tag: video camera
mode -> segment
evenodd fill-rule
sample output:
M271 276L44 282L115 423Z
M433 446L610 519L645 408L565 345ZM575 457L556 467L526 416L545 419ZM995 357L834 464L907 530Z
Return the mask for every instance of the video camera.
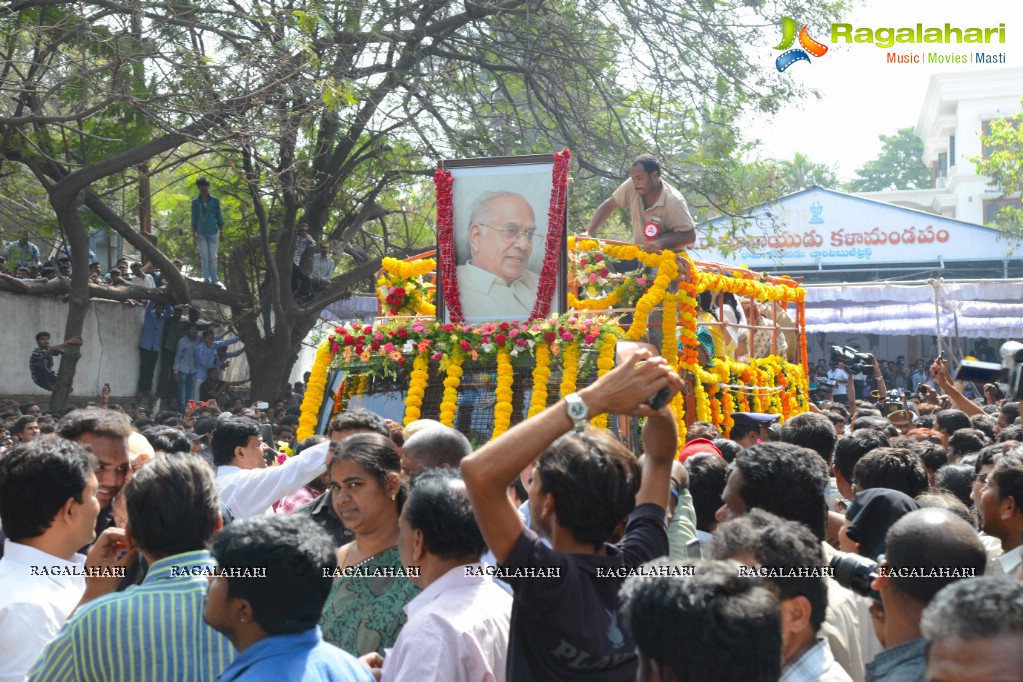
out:
M852 374L859 374L864 373L865 367L872 366L874 359L873 354L861 352L851 347L835 346L831 346L831 358L833 362L838 362L843 363L848 371Z
M1011 399L1016 400L1023 399L1023 343L1012 341L1008 341L1001 346L999 354L1002 360L1001 364L984 362L973 360L964 360L958 369L954 378L958 380L982 383L997 382L1002 391Z

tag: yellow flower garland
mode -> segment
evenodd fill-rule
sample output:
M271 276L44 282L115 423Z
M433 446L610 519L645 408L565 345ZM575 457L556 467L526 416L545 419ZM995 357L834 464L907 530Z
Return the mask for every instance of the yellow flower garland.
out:
M568 304L570 308L577 310L606 310L615 307L621 300L621 293L627 285L623 284L618 287L606 296L601 298L578 299L574 293L568 292Z
M600 342L601 343L597 361L597 379L603 376L614 366L617 341L617 337L613 334L604 334ZM593 418L591 422L595 427L603 429L607 427L608 418L608 414L604 413Z
M538 343L535 347L535 366L532 377L532 394L529 408L526 417L532 417L543 411L546 407L548 392L548 383L551 373L550 367L551 359L550 347L544 343Z
M738 268L727 274L697 270L686 253L649 253L634 245L612 245L569 237L569 248L600 249L610 258L634 260L658 269L657 276L636 304L636 315L625 337L637 341L647 332L649 316L656 305L664 304L662 354L682 372L693 372L695 418L712 422L727 434L732 426L731 413L737 410L780 413L785 418L808 409L809 395L805 369L773 355L744 364L718 358L707 368L696 367L696 293L706 290L723 291L767 301L802 304L806 292L793 281L782 278L768 283L749 271ZM548 396L552 357L563 351L562 396L576 389L582 345L579 341L565 343L559 340L550 345L539 341L534 347L533 393L527 415L532 416L545 409ZM408 296L402 310L414 309L420 314L433 314L433 306L425 297L432 292L418 279L436 269L436 261L429 259L409 262L385 258L380 286L404 286ZM331 342L320 345L302 406L298 435L305 438L314 433L326 387L326 378L334 354ZM511 419L514 375L507 348L498 352L498 378L494 436L507 429ZM450 426L454 423L465 354L456 349L440 365L446 371L440 421ZM405 405L405 424L420 417L429 375L429 355L420 349L414 360ZM614 364L615 334L607 334L598 342L597 377L604 375ZM614 307L625 285L598 299L570 300L574 308L586 310ZM370 373L349 376L343 398L367 392ZM669 293L672 281L678 281L679 256L690 261L692 282L678 282L678 294ZM671 403L679 422L680 437L685 437L685 398L680 395ZM606 427L606 415L593 420L596 426ZM344 358L355 361L350 348L343 349ZM366 350L360 358L368 362L371 353Z
M296 436L299 441L314 435L326 387L328 370L334 354L330 340L326 339L318 347L305 395L303 399Z
M436 270L437 264L435 259L425 259L413 261L405 261L396 259L392 257L387 257L382 260L382 268L387 272L401 279L408 279L423 276Z
M460 385L462 374L462 365L465 357L458 351L448 356L446 377L443 382L444 388L443 396L440 408L440 422L446 426L453 427L457 408L458 389Z
M565 347L562 356L563 367L562 380L560 387L560 395L563 397L575 391L579 368L580 351L579 342L568 342Z
M496 403L494 409L494 427L492 438L496 438L507 431L510 425L513 408L512 403L514 397L512 388L514 376L510 352L506 347L500 347L497 353L497 383L495 391Z
M420 352L413 362L413 367L410 377L410 384L405 403L405 412L403 422L405 426L421 418L421 408L429 378L428 369L429 360L427 352Z
M659 254L651 254L634 245L606 245L605 250L609 256L624 260L638 260L649 267L657 267L657 274L651 286L637 302L633 321L625 336L626 340L638 341L646 334L648 321L652 309L662 301L672 281L678 278L678 267L675 252L666 250Z
M422 296L425 288L419 278L437 270L437 260L428 258L414 261L404 261L387 256L381 263L383 269L391 278L383 277L377 280L378 292L378 297L382 304L386 305L387 290L398 280L405 290L408 300L417 314L427 316L433 316L436 312L436 306Z

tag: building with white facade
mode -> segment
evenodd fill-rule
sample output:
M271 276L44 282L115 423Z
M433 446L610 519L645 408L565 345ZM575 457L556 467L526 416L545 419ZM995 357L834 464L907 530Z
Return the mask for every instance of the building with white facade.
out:
M857 193L862 197L926 211L968 223L991 224L1006 201L1014 201L1018 204L1018 199L1006 199L999 188L992 186L988 177L977 174L973 159L984 156L981 135L987 134L990 121L1017 116L1023 108L1020 101L1023 96L1023 68L1006 68L932 75L914 133L924 142L923 162L932 169L932 186L928 189Z

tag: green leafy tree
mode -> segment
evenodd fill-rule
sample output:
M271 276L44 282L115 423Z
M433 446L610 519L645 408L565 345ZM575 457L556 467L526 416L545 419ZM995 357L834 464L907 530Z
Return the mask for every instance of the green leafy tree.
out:
M572 150L577 168L571 219L586 212L578 200L603 195L625 176L634 155L650 151L660 156L699 217L750 205L735 159L745 150L731 112L751 110L769 114L802 92L792 79L779 79L745 46L772 43L778 16L796 11L770 3L687 3L681 6L570 0L500 0L496 2L287 0L283 2L187 0L170 8L163 0L133 0L125 5L97 0L16 0L0 13L0 39L5 53L0 95L0 158L26 166L43 188L73 252L72 304L66 334L79 334L89 296L110 294L90 289L85 278L86 213L110 227L167 273L168 289L132 297L163 296L178 303L201 299L221 304L244 342L257 396L279 395L299 346L325 305L344 297L373 274L382 256L433 245L430 177L441 159ZM229 230L222 252L226 291L184 277L170 266L169 255L190 256L185 214L196 174L208 175L227 203ZM309 220L311 234L345 256L343 272L310 299L296 300L290 286L297 219ZM840 2L798 8L804 21L824 24L836 17ZM111 198L118 192L139 198L131 216ZM70 388L75 361L62 364L58 392ZM151 204L156 244L140 234Z
M931 182L931 170L922 162L923 150L923 143L915 134L912 127L898 129L895 135L880 135L882 150L876 159L866 162L863 167L856 171L857 175L849 185L850 191L857 192L881 191L930 188Z
M988 151L987 156L973 158L978 174L987 175L992 179L992 184L1000 188L1007 199L996 216L995 224L1004 234L1014 248L1023 242L1023 212L1019 198L1010 198L1023 192L1023 113L1014 117L992 121L989 128L989 134L980 136L982 143Z

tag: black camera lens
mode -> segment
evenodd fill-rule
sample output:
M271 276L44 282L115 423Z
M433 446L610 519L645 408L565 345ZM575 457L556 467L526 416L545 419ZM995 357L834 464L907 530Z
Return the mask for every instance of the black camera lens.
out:
M880 601L880 594L871 588L871 584L879 573L879 563L857 554L837 552L829 564L834 572L834 578L838 583L859 595Z

